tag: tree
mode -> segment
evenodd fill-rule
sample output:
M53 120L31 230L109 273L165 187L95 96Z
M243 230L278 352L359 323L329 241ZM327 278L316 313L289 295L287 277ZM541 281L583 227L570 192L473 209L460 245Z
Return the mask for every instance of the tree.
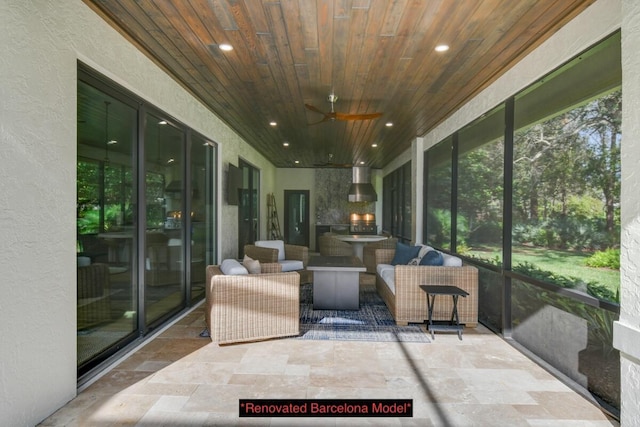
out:
M615 233L615 210L620 201L620 158L622 98L620 90L600 98L588 104L578 112L581 126L575 131L586 138L586 149L589 155L585 171L585 178L593 182L600 190L604 199L606 229L609 234Z

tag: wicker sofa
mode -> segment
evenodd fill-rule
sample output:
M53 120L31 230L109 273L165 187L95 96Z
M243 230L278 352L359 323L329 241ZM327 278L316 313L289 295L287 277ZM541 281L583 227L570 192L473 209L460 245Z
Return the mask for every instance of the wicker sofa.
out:
M366 273L375 274L376 272L376 266L375 251L378 249L395 249L398 239L395 237L389 237L389 238L375 242L371 242L366 244L363 249L363 263L367 269Z
M283 271L289 271L285 264L289 261L301 261L303 269L296 270L300 275L300 283L310 283L313 279L313 275L311 271L306 270L309 259L309 250L307 246L295 245L283 243L284 249L284 256L279 255L279 250L271 247L266 247L260 246L261 242L277 242L275 241L257 241L256 244L249 244L244 246L244 254L263 263L279 263L283 265Z
M299 335L299 317L300 277L297 272L281 272L281 266L277 263L261 263L261 274L225 275L218 265L211 265L206 268L207 278L205 319L212 341L221 344L227 344L268 339L278 337Z
M377 269L376 276L376 288L378 293L385 302L398 326L423 322L428 319L427 306L427 294L418 286L423 285L451 285L456 286L468 292L469 296L459 299L457 307L460 323L464 323L468 327L476 327L478 320L478 269L472 266L429 266L397 265L393 266L393 291L379 273L389 266L394 257L395 249L377 249L375 253ZM435 299L433 320L450 320L453 306L452 298L441 296Z

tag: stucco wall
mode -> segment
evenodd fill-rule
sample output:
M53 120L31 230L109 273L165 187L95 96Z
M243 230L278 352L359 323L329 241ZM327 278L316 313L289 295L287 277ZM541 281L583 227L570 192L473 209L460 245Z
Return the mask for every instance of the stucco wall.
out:
M263 171L262 193L273 191L275 171L274 167L178 85L79 0L37 1L5 0L0 3L0 101L0 213L0 338L0 425L18 426L36 424L75 396L76 388L76 316L75 201L77 60L82 61L204 135L220 144L219 165L236 164L239 155ZM237 252L237 207L225 205L219 192L221 258Z
M636 54L640 41L640 3L636 0L622 0L622 30L623 108L622 129L623 141L621 145L622 162L621 221L622 225L621 244L621 312L620 321L614 325L614 344L621 352L621 422L623 426L640 426L640 245L640 176L637 172L640 161L640 81L638 75L640 68L640 57Z

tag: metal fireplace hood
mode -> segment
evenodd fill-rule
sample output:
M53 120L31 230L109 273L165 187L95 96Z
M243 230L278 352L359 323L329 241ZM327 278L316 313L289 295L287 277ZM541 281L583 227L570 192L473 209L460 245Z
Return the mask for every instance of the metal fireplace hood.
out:
M377 201L377 195L373 186L371 183L371 172L369 167L352 167L353 176L352 183L349 190L348 197L349 202L372 202Z

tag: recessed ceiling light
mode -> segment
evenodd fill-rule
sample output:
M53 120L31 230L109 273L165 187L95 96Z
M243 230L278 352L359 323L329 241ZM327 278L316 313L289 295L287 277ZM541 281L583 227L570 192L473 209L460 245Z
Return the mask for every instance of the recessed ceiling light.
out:
M374 148L378 147L378 144L377 143L374 143L370 146Z
M387 127L392 127L393 125L393 123L392 122L388 122L384 125Z
M167 160L167 164L170 164L176 161L175 160L174 158L170 158Z
M295 164L299 164L300 163L299 160L295 160L294 162Z
M109 140L107 143L107 145L114 145L118 143L118 141L116 140Z
M289 145L289 143L288 142L284 142L283 145L284 147L288 147Z
M449 47L450 46L442 44L444 45L439 45L435 47L435 50L438 52L445 52L449 50Z
M157 123L160 125L166 125L169 123L165 120L162 120Z
M275 121L271 121L269 124L271 125L269 126L277 126L277 123Z
M360 161L359 164L363 165L366 163L364 161Z
M229 51L233 50L233 47L229 44L224 43L219 45L219 48L224 51Z

